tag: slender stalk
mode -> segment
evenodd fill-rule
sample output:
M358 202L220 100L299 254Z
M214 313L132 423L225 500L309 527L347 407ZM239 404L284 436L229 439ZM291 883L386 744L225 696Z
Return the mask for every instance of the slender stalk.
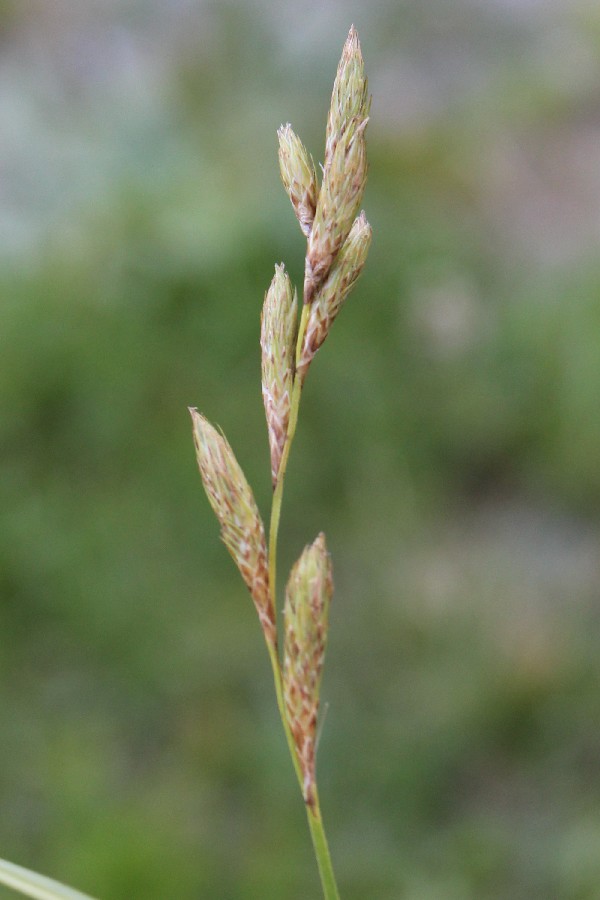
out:
M313 806L305 804L307 818L325 900L339 900L339 895L320 808L317 786L315 784L313 792L314 799ZM276 648L269 646L269 652L273 670L277 702L290 753L301 790L303 789L303 777L294 742L287 720L284 703L281 670Z
M269 583L275 599L277 595L276 582L277 560L277 544L285 477L291 446L296 430L302 387L302 381L296 373L293 386L288 429L272 503L269 538ZM310 308L307 304L303 304L296 345L296 360L299 361L304 334L306 330Z
M315 784L315 800L314 807L306 806L308 822L321 880L325 900L340 900L328 845L322 819L317 790Z
M288 429L272 503L269 538L269 582L274 599L277 595L276 584L277 562L277 545L286 470L290 452L297 424L302 388L302 379L296 373L292 393ZM315 785L313 805L305 804L307 817L325 900L340 900L319 804L318 792ZM290 753L301 790L304 788L302 771L291 731L288 723L283 694L281 667L276 648L270 646L269 650L274 678L277 702ZM303 304L296 345L296 361L299 361L310 308L309 304Z

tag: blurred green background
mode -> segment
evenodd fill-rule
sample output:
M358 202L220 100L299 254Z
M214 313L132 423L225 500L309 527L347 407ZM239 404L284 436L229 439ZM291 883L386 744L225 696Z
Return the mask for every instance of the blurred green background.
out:
M276 711L268 662L250 599L221 542L195 466L187 407L194 404L225 430L267 516L270 496L268 454L260 391L258 334L261 302L277 261L301 280L304 243L277 174L276 128L289 120L320 160L328 101L339 55L351 21L358 27L374 100L369 128L370 178L364 203L375 237L366 271L310 371L291 465L282 526L282 576L307 541L326 531L337 578L323 696L330 705L319 752L322 804L344 900L585 900L600 897L600 11L593 0L460 0L341 2L154 0L4 1L0 7L0 193L0 699L0 856L47 873L107 900L198 898L301 900L321 896L306 825Z

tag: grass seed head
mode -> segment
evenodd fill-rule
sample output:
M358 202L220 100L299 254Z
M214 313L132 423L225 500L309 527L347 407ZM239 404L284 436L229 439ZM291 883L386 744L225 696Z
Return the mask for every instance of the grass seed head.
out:
M235 562L251 594L267 641L275 646L276 640L275 613L270 591L264 527L251 490L228 442L196 409L190 409L193 422L193 432L199 469L207 496L221 526L221 537Z
M288 427L294 372L294 358L297 327L297 301L288 275L282 264L275 267L275 274L265 297L261 320L262 378L262 391L268 430L273 488L276 484Z
M293 567L287 584L284 611L284 645L283 684L286 713L303 773L305 803L311 805L314 801L316 737L320 687L328 630L329 611L333 590L332 569L324 535L320 534L312 545L307 546Z
M310 303L329 272L336 256L348 236L362 200L367 178L367 165L365 131L368 119L356 116L347 121L333 152L330 163L325 169L312 229L308 239L305 279L304 302Z
M363 121L369 116L370 100L368 93L368 83L364 73L364 64L357 32L355 28L351 26L339 63L333 89L327 125L326 136L325 161L324 168L327 169L331 161L337 143L349 120L356 117Z
M366 218L365 213L361 212L355 220L348 236L341 248L325 281L317 291L312 303L297 368L299 377L304 380L311 361L328 334L332 324L350 291L360 275L365 265L372 237L372 229Z
M310 234L315 214L319 189L317 175L313 159L293 130L289 123L278 130L280 171L283 184L290 198L301 228L306 237Z

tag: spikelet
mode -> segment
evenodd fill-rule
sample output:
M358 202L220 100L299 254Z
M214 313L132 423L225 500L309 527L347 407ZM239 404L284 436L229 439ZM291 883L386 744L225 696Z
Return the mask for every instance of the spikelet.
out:
M308 236L311 230L316 208L319 188L314 161L289 123L278 129L280 171L283 184L291 201L303 233Z
M367 80L364 73L364 64L356 29L352 26L347 37L338 66L331 99L326 132L325 162L323 169L323 182L320 190L312 228L309 235L305 269L304 302L311 303L316 292L327 276L337 253L345 241L360 206L366 182L367 168L365 134L370 105Z
M329 608L333 592L333 581L331 563L324 536L321 532L312 545L306 547L291 571L286 590L284 610L284 647L283 678L284 700L288 723L294 740L303 776L303 790L305 802L312 807L314 802L316 735L320 687L328 629Z
M327 124L324 168L327 169L340 136L349 120L356 117L362 120L368 118L370 105L367 80L364 73L364 64L357 32L352 24L342 52L335 78Z
M325 170L312 229L308 239L305 273L304 302L310 303L319 287L327 276L336 255L348 236L362 199L367 177L367 163L365 137L364 133L368 120L354 117L347 122L337 142L329 165Z
M372 230L363 211L355 220L349 235L340 250L325 282L318 290L312 302L297 368L298 376L304 381L310 362L328 334L331 326L347 296L360 275L365 264L372 238Z
M195 409L190 409L193 422L193 431L199 468L206 494L221 526L221 536L237 566L252 596L267 642L276 646L275 611L269 587L269 578L264 527L251 490L227 440Z
M275 267L275 274L265 297L261 320L262 378L262 391L268 430L271 459L271 469L273 488L275 488L288 427L294 372L294 357L297 326L297 301L289 278L282 264Z

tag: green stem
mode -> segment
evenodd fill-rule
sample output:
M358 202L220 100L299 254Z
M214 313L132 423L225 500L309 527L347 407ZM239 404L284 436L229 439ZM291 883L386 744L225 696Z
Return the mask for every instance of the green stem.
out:
M315 784L313 790L313 806L305 804L308 822L325 900L340 900L331 858L321 814L317 785ZM286 736L289 750L301 791L303 792L303 777L293 737L289 727L285 710L281 669L276 648L269 644L269 652L273 669L278 708Z
M276 577L277 543L286 469L297 424L302 387L302 382L296 373L294 381L290 406L290 415L286 437L272 502L269 541L269 581L275 599L277 595ZM303 338L308 320L309 306L303 303L302 313L298 333L296 351L296 360L299 359Z
M276 607L277 546L285 477L289 456L297 424L302 388L302 380L296 373L292 391L289 422L272 503L269 537L269 581ZM320 809L317 787L315 783L313 791L313 805L306 804L307 817L324 896L324 900L340 900ZM303 795L304 791L303 775L295 744L288 722L285 706L281 666L276 646L269 644L268 648L272 666L278 707L297 778ZM299 360L310 309L309 304L303 304L296 345L296 364Z
M340 900L328 845L322 819L316 786L314 790L315 798L314 807L306 806L308 821L322 885L325 900Z

